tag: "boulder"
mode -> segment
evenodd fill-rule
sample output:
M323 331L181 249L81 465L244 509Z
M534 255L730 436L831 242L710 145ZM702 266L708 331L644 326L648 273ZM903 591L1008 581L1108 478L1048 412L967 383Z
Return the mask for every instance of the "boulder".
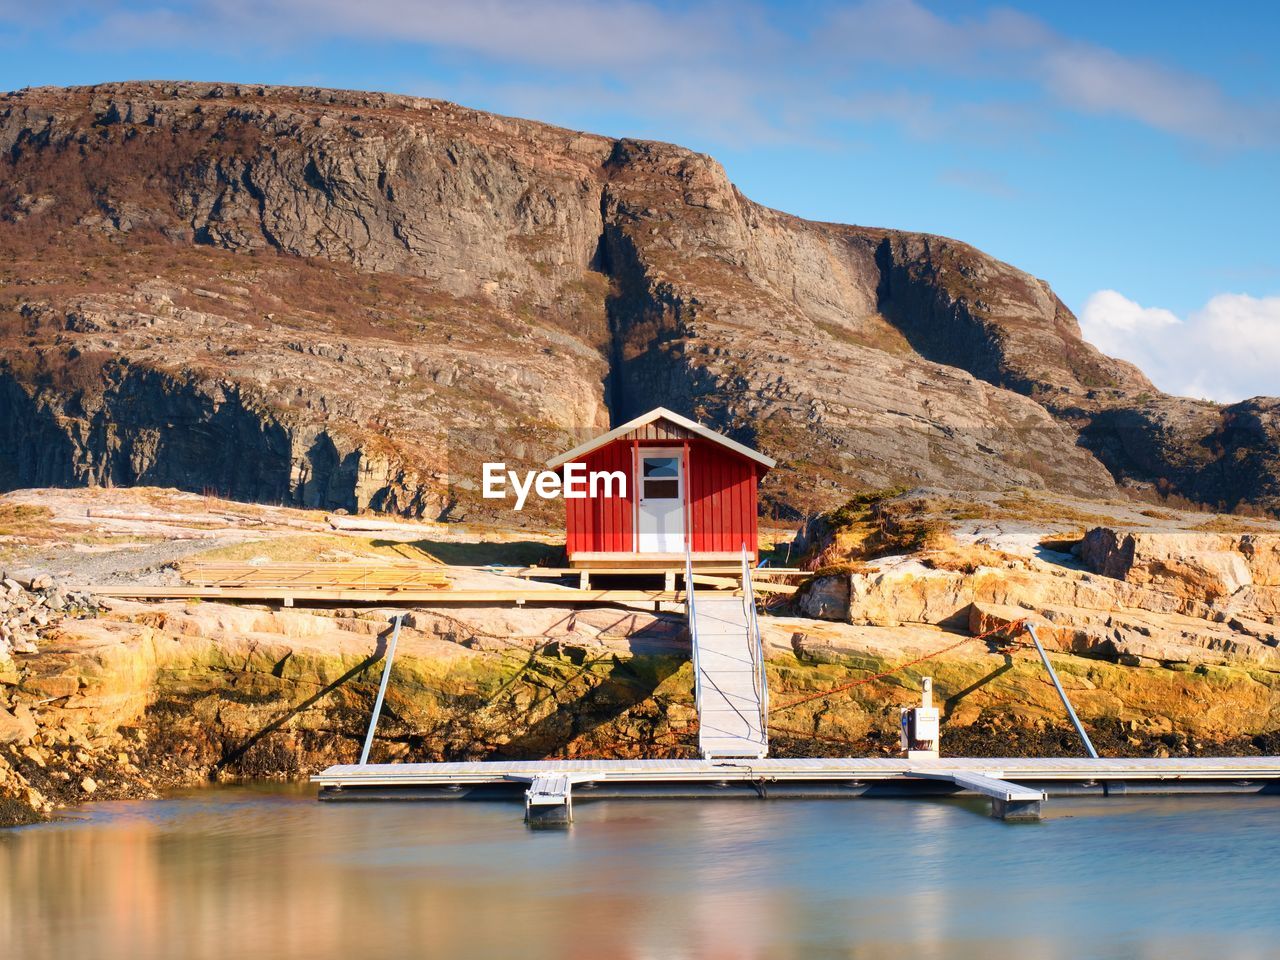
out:
M895 626L902 623L915 623L964 626L974 596L974 577L960 572L930 569L913 561L872 573L856 573L849 576L849 622L881 626Z
M0 744L20 744L29 742L35 735L37 731L37 726L34 719L29 710L20 710L16 714L0 707Z
M1266 609L1280 609L1280 534L1227 534L1188 532L1121 531L1101 526L1088 532L1081 543L1081 558L1088 568L1096 573L1181 597L1216 602L1243 595L1244 601Z
M850 577L847 573L814 578L802 592L799 601L800 609L805 616L823 620L844 621L848 619L850 614Z
M1280 535L1249 534L1241 537L1239 543L1240 552L1244 555L1249 564L1254 584L1260 587L1280 587Z

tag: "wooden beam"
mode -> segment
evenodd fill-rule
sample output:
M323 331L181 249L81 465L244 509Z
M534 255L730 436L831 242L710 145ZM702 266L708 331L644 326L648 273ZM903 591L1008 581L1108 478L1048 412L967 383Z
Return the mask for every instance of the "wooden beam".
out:
M754 582L753 586L756 593L784 594L789 595L796 593L798 589L797 585L785 584L778 584L767 582Z
M511 589L467 589L461 590L393 589L382 590L329 588L297 589L279 587L157 586L91 585L70 588L95 596L128 599L212 599L242 601L296 601L361 603L394 602L428 606L461 603L511 603L584 604L684 602L684 591L641 590Z

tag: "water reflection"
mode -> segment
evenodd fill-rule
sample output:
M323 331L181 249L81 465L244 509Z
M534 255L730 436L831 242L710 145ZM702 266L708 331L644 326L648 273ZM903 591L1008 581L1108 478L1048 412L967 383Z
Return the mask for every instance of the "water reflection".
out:
M578 804L576 826L568 832L524 830L517 806L501 804L317 804L309 793L218 789L161 802L90 805L79 820L0 834L0 956L7 958L259 958L542 957L631 960L786 960L811 957L988 957L1013 953L1033 960L1088 956L1232 958L1266 955L1280 934L1280 912L1264 909L1280 862L1276 798L1054 801L1051 820L1038 826L1002 825L956 803L864 800L836 802L614 802Z

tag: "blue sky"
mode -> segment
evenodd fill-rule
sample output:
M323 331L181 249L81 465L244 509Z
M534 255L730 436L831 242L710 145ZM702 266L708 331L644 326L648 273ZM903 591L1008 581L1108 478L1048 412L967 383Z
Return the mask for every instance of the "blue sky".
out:
M768 205L818 219L915 229L962 238L1051 282L1098 345L1142 364L1163 388L1226 400L1280 391L1280 65L1280 7L1268 3L1100 2L990 4L973 0L764 3L561 0L474 0L462 4L402 0L220 0L81 4L0 0L0 88L120 79L175 78L328 85L421 94L604 133L671 140L715 155L747 195Z

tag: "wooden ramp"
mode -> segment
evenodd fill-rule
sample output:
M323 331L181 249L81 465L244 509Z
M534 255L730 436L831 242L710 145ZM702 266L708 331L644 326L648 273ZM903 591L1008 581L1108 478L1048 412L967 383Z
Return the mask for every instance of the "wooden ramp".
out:
M728 760L564 760L362 765L334 765L311 779L321 786L321 800L514 798L537 782L543 798L583 799L634 798L831 798L971 795L990 799L992 816L1012 820L1040 818L1040 803L1046 796L1257 792L1280 793L1280 757L1164 759L1014 758L949 758L921 761L890 758L779 758Z
M754 655L755 642L742 596L717 597L702 593L693 606L691 636L697 647L696 663L701 687L698 698L699 746L704 757L737 758L766 756L768 748L763 721L759 666Z
M749 558L744 543L739 558L739 583L741 588L737 595L711 594L699 590L690 554L686 554L686 609L689 625L695 681L695 701L699 719L699 748L704 758L764 758L768 751L767 719L768 696L762 637L756 617L754 590Z

